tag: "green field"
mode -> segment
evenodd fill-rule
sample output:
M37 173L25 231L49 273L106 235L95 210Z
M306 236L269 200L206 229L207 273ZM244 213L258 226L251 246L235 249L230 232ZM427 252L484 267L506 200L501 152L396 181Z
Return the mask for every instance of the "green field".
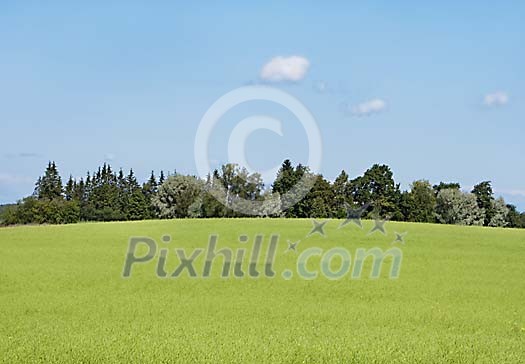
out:
M0 228L0 361L6 363L57 362L92 363L118 362L153 363L181 362L290 363L425 363L436 362L459 363L525 363L525 231L521 230L400 223L387 223L387 236L378 232L368 234L374 222L366 221L363 231L352 223L338 230L339 221L329 221L325 228L326 238L317 233L307 237L312 225L310 220L259 219L203 220L198 219ZM211 233L219 234L219 247L251 247L255 234L265 234L265 248L272 233L280 234L274 278L220 278L221 262L213 266L211 278L189 278L186 271L179 278L158 278L155 273L158 259L133 267L132 276L124 280L122 273L130 236L147 236L170 248L205 248ZM286 281L280 274L287 268L294 270L298 255L308 247L343 247L353 254L357 248L400 248L404 256L399 279L388 279L391 258L385 260L380 279L368 279L371 264L366 264L362 278L330 280L322 276L310 281L295 276ZM178 265L177 256L169 252L166 265L170 272ZM407 232L404 244L392 244L395 232ZM287 240L300 241L297 252L287 251ZM319 267L319 257L309 260L310 269ZM162 243L161 237L167 233L173 237L169 244ZM248 235L249 241L243 245L238 240L239 235ZM202 260L197 260L197 271L203 266Z

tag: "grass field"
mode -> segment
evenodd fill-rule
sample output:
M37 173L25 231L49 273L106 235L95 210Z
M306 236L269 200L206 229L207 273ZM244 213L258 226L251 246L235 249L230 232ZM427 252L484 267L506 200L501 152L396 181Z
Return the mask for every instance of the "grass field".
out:
M0 361L5 363L58 362L91 363L115 362L156 363L180 362L291 363L516 363L525 362L525 231L471 227L399 223L387 223L387 236L378 232L368 234L374 223L366 220L363 231L352 223L338 230L339 221L329 221L325 228L326 237L316 234L306 237L313 226L310 220L258 219L232 220L181 220L0 228ZM155 273L158 259L134 266L131 278L121 278L130 236L147 236L170 248L205 248L210 233L219 234L219 246L241 247L238 236L246 234L249 248L256 234L265 234L265 245L271 233L280 233L274 278L219 278L220 262L213 266L211 278L189 278L185 272L178 278L158 278ZM321 275L315 280L283 279L281 272L286 268L293 268L299 254L308 247L343 247L352 253L359 247L400 248L403 254L400 278L389 280L386 268L379 279L368 279L369 263L361 279L330 280ZM177 256L169 253L166 266L171 272L177 265ZM393 244L395 232L406 232L405 244ZM300 241L297 252L287 251L287 240ZM169 244L162 243L161 237L167 233L173 237ZM319 265L319 257L308 262L311 269Z

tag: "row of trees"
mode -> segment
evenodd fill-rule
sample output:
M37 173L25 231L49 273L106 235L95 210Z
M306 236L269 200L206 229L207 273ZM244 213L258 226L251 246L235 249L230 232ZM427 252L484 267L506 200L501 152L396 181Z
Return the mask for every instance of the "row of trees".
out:
M408 191L402 191L399 184L395 183L391 169L385 165L374 165L361 176L351 180L345 170L332 182L310 172L307 166L293 164L285 159L271 187L266 188L259 174L251 174L245 169L237 165L227 164L216 170L204 180L192 176L174 173L165 177L162 171L158 179L153 172L146 183L140 185L131 169L126 175L122 170L116 172L106 163L95 172L77 180L70 177L64 186L54 161L50 162L43 176L38 179L33 195L4 210L2 217L3 224L55 223L72 223L82 221L93 221L138 220L156 218L219 217L235 217L244 216L237 207L246 201L258 201L256 215L307 218L345 218L349 209L366 207L363 218L379 216L393 220L419 222L506 227L525 227L525 213L519 213L515 206L506 204L503 199L494 197L490 181L481 182L470 192L463 192L459 183L441 183L433 186L426 180L414 181ZM308 190L294 189L301 181L308 181ZM299 199L297 193L304 197Z
M88 173L86 178L81 178L78 182L71 177L64 186L54 161L50 162L43 176L38 179L33 195L22 200L16 206L7 208L3 215L4 224L52 223L53 224L87 221L137 220L157 217L151 202L151 196L156 192L157 184L155 176L141 186L138 182L132 170L126 176L121 169L118 173L114 173L109 165L105 165L92 174Z

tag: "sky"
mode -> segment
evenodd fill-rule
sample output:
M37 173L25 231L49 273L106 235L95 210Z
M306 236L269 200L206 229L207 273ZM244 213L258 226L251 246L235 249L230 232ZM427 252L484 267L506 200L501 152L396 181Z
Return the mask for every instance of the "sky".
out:
M128 1L50 2L5 0L0 3L0 203L11 203L32 193L35 180L42 174L49 160L55 161L63 178L83 176L105 162L125 170L133 168L139 179L145 180L153 170L196 174L198 170L194 156L196 134L205 114L224 95L241 87L275 88L294 97L309 110L319 128L322 141L320 172L331 181L344 169L354 178L375 163L388 164L405 190L416 179L460 182L465 190L484 180L491 180L496 193L525 211L525 140L525 2L515 1L482 2L358 1L268 1L262 2L232 1L216 2ZM252 127L270 119L279 121L280 131L259 128L242 141L245 158L254 170L271 170L288 157L295 163L308 163L309 144L301 119L284 105L269 101L253 100L232 107L217 122L208 143L208 156L211 167L230 161L228 149L231 133L242 120L254 120Z

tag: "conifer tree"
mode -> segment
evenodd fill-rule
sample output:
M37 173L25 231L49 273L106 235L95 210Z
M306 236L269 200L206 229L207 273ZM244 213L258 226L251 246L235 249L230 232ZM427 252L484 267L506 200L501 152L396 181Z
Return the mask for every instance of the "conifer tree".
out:
M148 215L149 207L146 201L146 197L143 195L142 189L138 183L136 178L132 169L131 169L129 174L126 178L127 191L128 201L124 215L128 220L140 220L146 218Z
M334 196L332 204L332 208L335 218L346 218L348 208L352 205L352 200L350 187L349 176L343 169L332 185Z
M69 201L73 200L75 190L76 186L76 183L73 178L71 174L64 190L66 200Z
M85 184L83 178L80 178L79 182L76 182L73 194L73 200L75 200L81 202L81 203L85 201Z
M143 184L142 191L145 197L145 202L148 207L149 212L147 218L152 218L157 216L158 209L153 205L152 200L153 196L158 192L158 186L154 171L152 171L149 180Z
M55 199L62 198L62 183L61 178L57 169L55 162L50 161L44 175L40 178L38 180L36 184L35 193L38 199L42 200L43 199L51 200Z

